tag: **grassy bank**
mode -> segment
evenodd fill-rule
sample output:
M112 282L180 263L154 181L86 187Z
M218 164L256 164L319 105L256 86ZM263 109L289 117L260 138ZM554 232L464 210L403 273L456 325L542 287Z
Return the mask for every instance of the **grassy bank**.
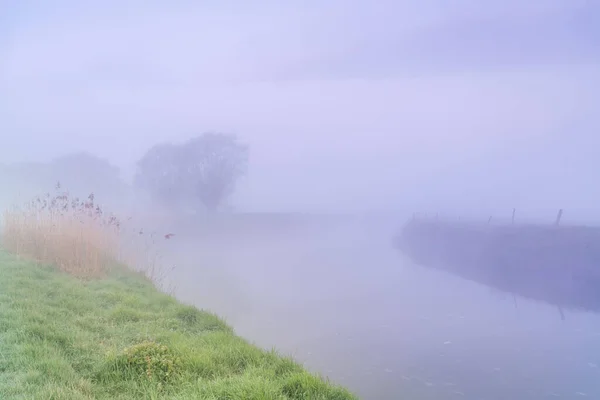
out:
M0 399L161 399L350 399L355 398L344 389L336 387L307 372L293 360L260 349L237 337L227 325L216 316L179 303L171 297L161 293L146 278L123 269L114 269L101 279L85 281L55 269L20 260L4 251L0 254Z
M148 234L138 227L128 227L116 216L106 212L96 203L93 193L84 199L71 196L57 184L55 192L42 195L23 205L6 211L3 220L3 247L0 251L0 399L62 399L211 399L216 400L355 399L349 392L307 372L293 360L254 346L238 336L217 316L180 303L155 288L157 267L147 252L155 236L168 240L172 234L150 235L150 243L143 238ZM132 238L141 243L142 255L132 251Z

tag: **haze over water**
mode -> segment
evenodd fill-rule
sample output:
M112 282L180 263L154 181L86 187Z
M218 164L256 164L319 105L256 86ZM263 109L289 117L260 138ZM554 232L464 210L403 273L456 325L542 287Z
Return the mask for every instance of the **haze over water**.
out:
M365 399L505 399L599 398L600 394L600 316L568 311L564 322L555 307L518 298L503 293L436 271L415 266L390 246L390 224L376 223L369 227L348 224L303 234L275 232L208 240L186 239L171 246L176 267L171 281L175 286L175 293L184 301L214 310L225 317L241 335L267 348L274 346L286 353L291 353L313 370L353 389Z

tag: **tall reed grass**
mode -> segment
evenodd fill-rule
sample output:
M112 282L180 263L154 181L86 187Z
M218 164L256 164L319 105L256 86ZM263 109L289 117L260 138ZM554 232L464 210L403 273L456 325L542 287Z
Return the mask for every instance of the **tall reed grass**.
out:
M125 265L144 274L156 283L164 279L165 271L159 261L160 257L154 246L157 235L153 233L148 235L141 229L136 229L123 223L116 215L104 212L101 206L97 204L93 193L83 199L73 196L57 183L54 193L48 192L22 205L12 207L4 213L3 226L3 247L12 253L41 263L53 265L63 271L84 279L101 277L118 265ZM171 234L167 234L164 238L170 238Z
M121 229L120 222L115 215L105 215L100 206L95 203L93 192L85 199L71 196L68 191L62 191L58 183L54 194L48 193L37 197L21 206L15 206L4 212L3 246L9 251L19 256L29 258L41 263L52 264L61 270L83 278L99 277L107 272L113 266L121 261Z

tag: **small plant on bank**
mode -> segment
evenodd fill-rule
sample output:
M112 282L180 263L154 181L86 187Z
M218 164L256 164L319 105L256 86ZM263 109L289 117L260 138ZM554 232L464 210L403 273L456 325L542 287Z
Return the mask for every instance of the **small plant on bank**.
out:
M137 376L162 384L166 384L170 383L178 377L181 369L181 361L168 346L151 341L145 341L125 349L120 358L119 363L125 366Z

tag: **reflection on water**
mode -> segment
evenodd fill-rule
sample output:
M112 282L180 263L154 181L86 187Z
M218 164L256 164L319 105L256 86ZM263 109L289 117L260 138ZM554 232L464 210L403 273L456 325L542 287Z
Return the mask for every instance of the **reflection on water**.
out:
M177 267L173 278L178 298L214 311L226 317L241 335L265 347L274 347L293 355L309 367L352 389L364 399L532 399L600 399L600 316L571 311L563 322L556 308L511 296L440 272L413 266L390 246L386 236L332 232L319 238L293 239L278 238L233 240L190 240L178 243L171 256Z

